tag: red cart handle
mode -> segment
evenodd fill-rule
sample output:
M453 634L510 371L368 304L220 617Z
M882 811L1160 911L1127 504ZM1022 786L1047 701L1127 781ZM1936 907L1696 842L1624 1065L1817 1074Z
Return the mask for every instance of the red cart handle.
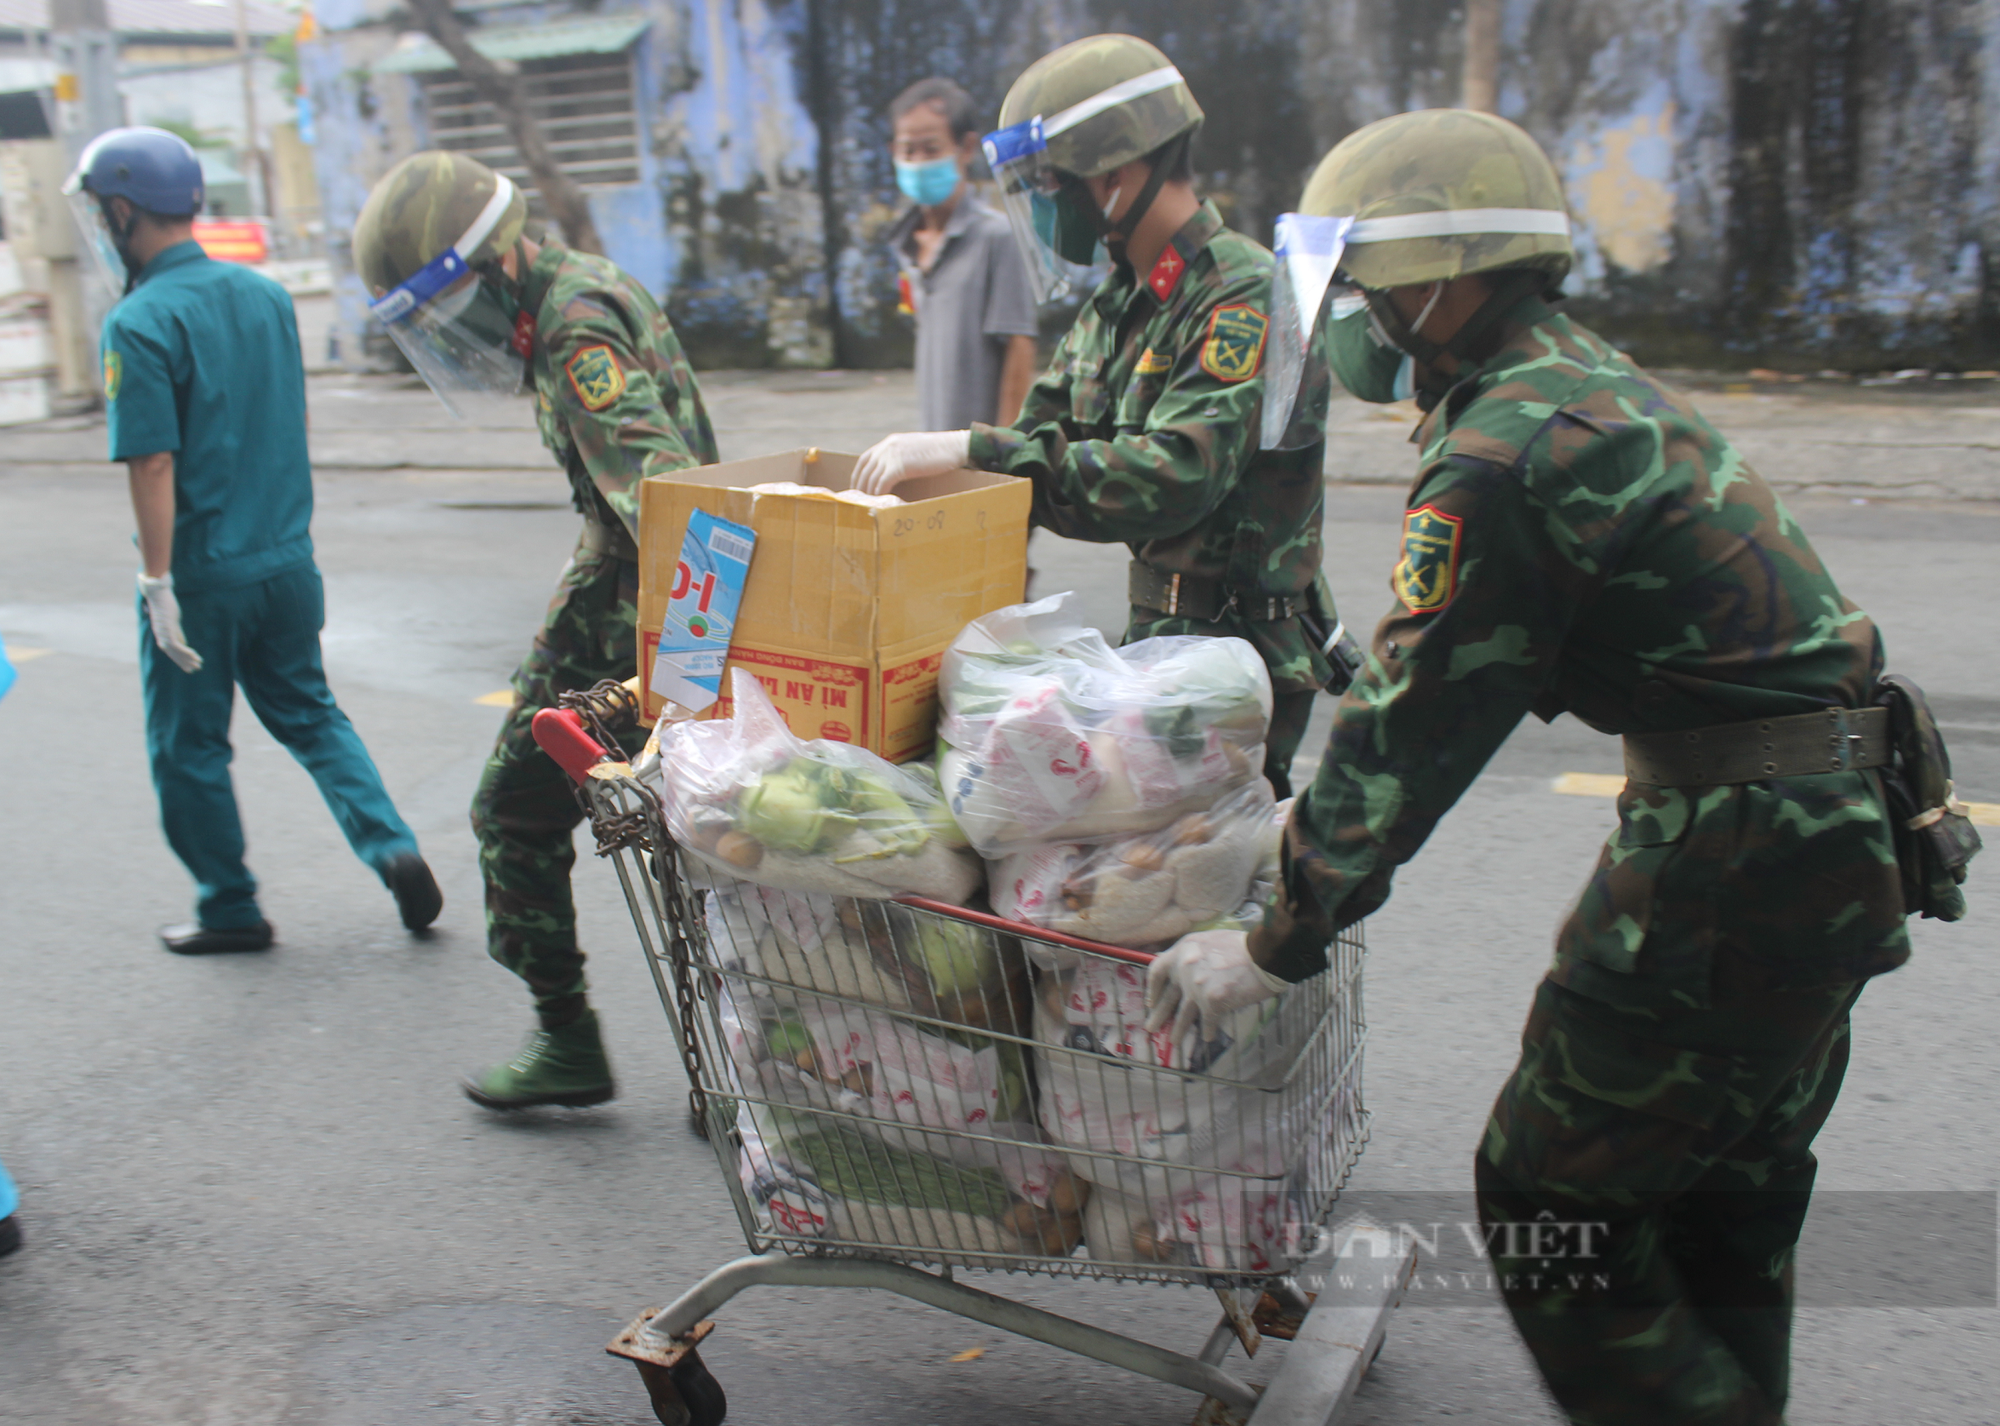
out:
M545 708L535 712L531 726L532 736L539 747L579 784L585 783L590 769L608 756L607 750L591 737L578 714L569 709Z
M1062 946L1140 966L1151 966L1157 953L1109 944L1002 918L989 912L983 912L912 894L894 897L895 902L1018 937Z

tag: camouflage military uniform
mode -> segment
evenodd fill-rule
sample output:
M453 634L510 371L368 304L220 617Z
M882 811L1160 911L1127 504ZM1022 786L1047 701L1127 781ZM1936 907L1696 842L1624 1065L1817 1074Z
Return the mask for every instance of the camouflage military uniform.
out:
M1618 802L1619 824L1566 924L1525 1032L1521 1062L1498 1098L1477 1161L1482 1214L1491 1222L1604 1222L1591 1268L1502 1252L1494 1264L1513 1315L1558 1399L1576 1422L1778 1422L1786 1395L1792 1251L1814 1178L1810 1143L1836 1097L1847 1058L1847 1014L1865 980L1908 959L1903 905L1878 773L1849 771L1694 789L1628 784ZM1341 704L1331 745L1288 830L1284 890L1250 943L1253 958L1288 979L1316 971L1332 933L1383 903L1394 867L1409 859L1525 713L1574 715L1606 733L1673 730L1867 703L1882 661L1874 624L1839 594L1793 518L1736 451L1692 407L1582 328L1532 299L1514 312L1505 344L1427 417L1394 585L1402 603L1378 627L1366 670Z
M1123 263L1093 294L1010 428L974 424L969 453L974 466L1034 479L1033 522L1071 539L1127 543L1136 558L1162 574L1200 577L1246 595L1303 597L1321 567L1323 439L1277 453L1257 450L1262 394L1261 355L1267 328L1272 257L1263 247L1224 227L1212 204L1205 203L1169 243L1144 282ZM1241 637L1258 649L1270 669L1277 705L1266 766L1281 794L1316 691L1330 671L1295 617L1256 621L1232 612L1211 623L1134 605L1126 639L1175 634Z
M490 955L529 983L546 1027L567 1023L583 1006L584 978L569 885L573 830L582 817L567 778L531 740L533 713L555 704L560 693L630 676L635 658L637 483L642 477L718 460L715 443L695 379L668 320L642 286L604 259L548 243L524 277L524 307L536 317L533 371L542 439L568 473L586 532L563 574L535 644L513 678L515 697L471 806L486 891Z

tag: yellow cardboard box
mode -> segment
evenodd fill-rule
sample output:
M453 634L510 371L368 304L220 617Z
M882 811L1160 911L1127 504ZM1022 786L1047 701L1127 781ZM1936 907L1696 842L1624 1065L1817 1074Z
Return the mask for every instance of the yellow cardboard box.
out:
M757 530L757 542L733 635L722 699L706 716L730 716L729 669L741 667L758 677L796 736L854 742L896 762L925 755L932 747L940 656L966 622L1023 599L1031 487L1026 480L965 469L899 487L905 503L880 510L831 497L850 487L857 456L805 448L775 455L684 470L641 482L640 526L639 671L649 720L657 717L663 701L651 688L652 666L690 512L698 508ZM828 494L752 494L746 487L778 482L818 487Z

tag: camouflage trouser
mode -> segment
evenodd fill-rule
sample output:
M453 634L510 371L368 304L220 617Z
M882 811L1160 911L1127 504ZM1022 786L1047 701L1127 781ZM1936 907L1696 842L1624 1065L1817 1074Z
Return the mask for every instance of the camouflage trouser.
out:
M1265 657L1274 688L1274 710L1266 745L1265 774L1279 800L1292 796L1290 769L1311 717L1313 701L1321 686L1316 679L1301 687L1301 681L1315 679L1310 660L1283 651L1282 641L1259 637L1259 626L1238 623L1201 621L1181 616L1165 616L1152 609L1129 605L1129 623L1122 641L1128 643L1144 638L1179 635L1244 638Z
M583 815L569 778L533 741L530 727L536 710L555 705L560 692L587 688L602 680L631 677L636 661L637 564L580 551L565 571L531 651L514 675L515 698L484 771L470 811L485 887L490 956L527 982L545 1027L553 1028L575 1018L584 1006L584 956L577 946L570 878L574 857L572 834Z
M1544 981L1524 1031L1522 1060L1497 1099L1476 1164L1479 1204L1504 1298L1549 1387L1572 1421L1587 1426L1779 1424L1788 1394L1794 1248L1806 1215L1817 1164L1809 1146L1833 1107L1849 1058L1848 1016L1860 984L1787 991L1762 983L1756 972L1718 950L1713 1009L1690 1009L1635 977L1629 1001L1607 1005Z

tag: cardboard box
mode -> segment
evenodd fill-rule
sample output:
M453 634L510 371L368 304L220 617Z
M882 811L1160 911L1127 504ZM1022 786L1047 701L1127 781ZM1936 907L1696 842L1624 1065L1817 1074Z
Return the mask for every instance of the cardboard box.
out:
M697 508L755 529L758 538L732 640L729 664L757 675L796 735L857 743L897 762L927 755L933 744L940 655L966 623L1023 599L1031 486L1026 480L968 470L908 483L897 491L906 503L880 510L820 495L752 495L745 486L791 481L832 492L850 488L855 455L805 449L687 470L643 481L640 494L639 670L649 719L657 717L663 702L651 688L652 664L689 514ZM729 717L732 711L725 671L724 697L706 716Z

